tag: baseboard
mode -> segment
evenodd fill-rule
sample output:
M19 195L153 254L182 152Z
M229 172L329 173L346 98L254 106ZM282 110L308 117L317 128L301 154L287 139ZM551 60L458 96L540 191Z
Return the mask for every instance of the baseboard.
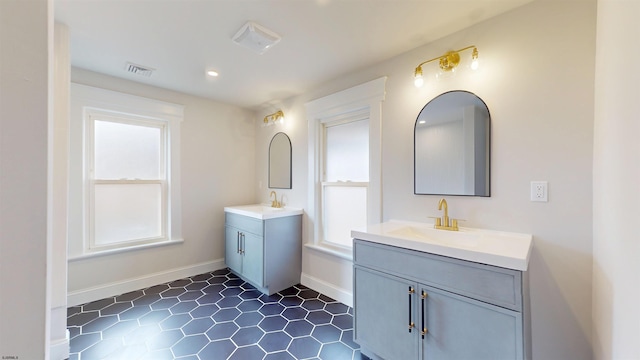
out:
M353 298L352 291L335 286L335 285L319 279L304 273L301 273L301 284L306 286L319 292L343 303L351 307L353 306Z
M221 269L226 267L224 259L220 259L212 261L196 264L188 266L150 274L139 277L93 287L74 291L67 294L67 305L70 307L109 297L168 282L196 275Z
M69 358L70 350L70 340L69 342L70 336L68 329L66 332L66 338L57 340L50 343L50 349L49 358L52 360L63 360Z

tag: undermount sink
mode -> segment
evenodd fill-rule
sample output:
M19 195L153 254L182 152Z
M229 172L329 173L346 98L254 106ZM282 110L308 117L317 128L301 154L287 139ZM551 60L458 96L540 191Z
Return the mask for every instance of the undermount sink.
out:
M253 205L232 206L224 208L224 211L234 213L259 219L266 219L289 216L298 215L302 214L303 210L298 208L284 207L277 208L264 204L251 204Z
M370 225L364 230L352 230L351 234L353 238L446 256L470 261L519 270L527 270L532 244L532 235L462 227L457 231L435 229L433 224L416 222L392 220L380 224Z

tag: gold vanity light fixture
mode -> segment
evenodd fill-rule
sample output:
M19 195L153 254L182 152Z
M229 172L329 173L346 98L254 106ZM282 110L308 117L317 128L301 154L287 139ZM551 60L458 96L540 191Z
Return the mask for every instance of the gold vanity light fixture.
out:
M414 77L414 85L417 87L421 87L424 83L422 66L432 62L438 60L440 69L446 72L454 72L456 67L460 64L460 52L467 50L472 49L472 58L471 69L475 71L478 67L478 51L476 45L472 45L461 49L447 52L441 56L422 62L415 68Z
M269 125L278 123L281 124L284 122L284 118L285 116L282 110L279 110L274 113L265 116L263 121L263 125L265 126L269 126Z

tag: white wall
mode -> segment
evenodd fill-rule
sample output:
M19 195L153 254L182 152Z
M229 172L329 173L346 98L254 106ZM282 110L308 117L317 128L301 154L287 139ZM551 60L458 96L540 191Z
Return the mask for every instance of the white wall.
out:
M257 184L258 198L267 202L266 177L266 153L271 136L278 130L285 131L291 138L293 149L293 189L285 191L289 205L307 208L307 125L304 113L305 102L384 76L388 76L382 121L383 220L398 219L426 221L428 216L437 215L438 196L418 196L413 194L413 126L418 113L429 100L447 90L462 89L477 93L487 104L492 115L491 198L447 197L451 216L467 220L465 226L534 234L534 248L530 264L533 344L533 358L538 359L592 359L591 345L592 199L592 165L595 33L596 5L593 0L560 2L537 1L382 63L331 81L304 95L282 101L281 106L287 116L287 123L278 129L256 127ZM478 45L482 68L475 74L462 70L454 77L448 77L419 89L414 88L412 78L414 67L422 61L471 44ZM305 247L303 254L303 282L342 296L349 296L352 284L350 262ZM531 180L549 181L549 203L535 203L528 201ZM304 227L312 226L306 218Z
M640 359L640 319L638 275L640 271L640 245L637 225L640 218L640 126L637 110L640 71L633 64L640 62L640 48L636 47L640 26L637 17L640 12L640 3L632 1L599 0L597 25L595 127L594 132L594 202L593 327L594 351L596 359Z
M234 106L149 86L74 68L71 74L72 82L159 100L184 105L184 119L181 130L182 233L185 243L87 259L70 261L69 266L69 305L96 299L156 284L160 282L224 267L224 206L253 203L255 199L254 182L255 176L254 113ZM79 223L80 219L70 219L71 224Z
M51 116L50 107L50 83L53 66L53 18L49 1L43 0L23 1L4 1L0 2L0 122L0 356L14 356L23 359L45 359L49 352L49 328L50 292L47 288L48 261L50 257L48 224L48 127Z

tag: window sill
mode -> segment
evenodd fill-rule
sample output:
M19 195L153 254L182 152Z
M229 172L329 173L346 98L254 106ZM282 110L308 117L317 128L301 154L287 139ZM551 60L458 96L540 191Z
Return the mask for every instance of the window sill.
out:
M316 251L332 255L349 261L353 261L353 254L352 249L348 249L324 244L315 244L309 243L304 245L306 248L315 250Z
M111 255L139 250L159 247L171 245L175 245L184 243L184 239L180 238L181 239L173 239L166 241L144 244L114 249L93 251L89 251L82 254L69 256L68 259L69 262L94 258Z

